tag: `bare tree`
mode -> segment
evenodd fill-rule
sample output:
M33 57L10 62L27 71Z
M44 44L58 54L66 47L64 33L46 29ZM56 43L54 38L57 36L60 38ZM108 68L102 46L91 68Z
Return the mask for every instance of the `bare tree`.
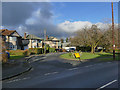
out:
M90 28L86 28L86 27L83 29L76 32L76 36L75 37L71 39L71 42L72 44L78 46L76 45L81 46L87 46L91 47L91 53L94 53L95 51L95 49L102 40L103 36L103 34L101 30L97 28L97 26L96 25L92 25L92 27Z

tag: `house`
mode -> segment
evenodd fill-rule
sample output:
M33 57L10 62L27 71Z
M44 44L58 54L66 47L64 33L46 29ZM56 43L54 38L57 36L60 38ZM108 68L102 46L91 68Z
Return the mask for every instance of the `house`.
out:
M35 48L42 48L43 46L43 39L40 38L36 36L31 34L29 35L28 36L25 32L24 35L24 39L22 40L24 43L25 45L26 40L28 42L29 40L29 43L27 46L27 42L25 46L24 44L24 49Z
M0 35L2 35L2 36L3 41L5 41L6 48L9 50L15 50L23 48L22 47L22 43L21 36L16 32L18 31L14 30L3 29L1 30L0 31Z
M52 48L56 48L57 49L61 47L61 45L60 40L54 37L50 37L46 36L45 44L47 44Z

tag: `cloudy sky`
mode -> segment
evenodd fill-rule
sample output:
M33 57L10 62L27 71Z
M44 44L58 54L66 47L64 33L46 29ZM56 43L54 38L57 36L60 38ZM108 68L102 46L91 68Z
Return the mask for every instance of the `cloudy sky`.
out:
M17 30L20 35L23 35L25 31L26 32L29 34L33 34L40 37L43 37L43 33L45 28L47 32L47 35L52 36L58 37L59 38L63 37L67 37L71 35L76 31L85 27L91 27L92 24L96 24L99 28L103 29L107 27L104 21L110 21L111 15L111 3L109 2L101 2L103 3L95 2L97 3L91 2L68 2L3 2L2 5L2 28L6 28L10 30ZM118 23L118 3L114 3L114 7L115 23Z

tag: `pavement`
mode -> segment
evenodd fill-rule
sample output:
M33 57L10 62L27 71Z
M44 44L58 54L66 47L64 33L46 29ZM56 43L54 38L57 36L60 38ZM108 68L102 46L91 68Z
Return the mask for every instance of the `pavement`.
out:
M9 79L22 74L31 70L33 68L28 64L27 59L30 59L32 57L27 58L29 57L26 58L23 58L15 60L10 60L6 63L2 64L2 80L4 80Z
M78 61L67 60L59 58L59 55L63 53L54 54L53 52L53 54L45 56L47 58L42 59L38 57L37 56L31 59L29 59L29 63L32 67L32 71L31 69L29 72L11 79L5 80L4 80L2 85L4 89L5 88L91 88L99 90L101 89L108 88L118 89L119 85L118 86L119 80L118 73L118 65L120 62L116 61L110 61L106 62L97 60L97 57L96 60L92 60L85 62L82 63Z

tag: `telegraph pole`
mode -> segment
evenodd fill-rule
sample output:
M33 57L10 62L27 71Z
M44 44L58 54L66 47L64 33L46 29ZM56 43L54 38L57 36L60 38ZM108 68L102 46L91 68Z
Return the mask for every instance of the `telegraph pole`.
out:
M113 45L113 60L115 60L115 47L114 34L114 20L113 7L113 2L111 3L112 5L112 33Z
M46 54L46 49L45 45L46 37L46 29L44 29L44 54Z

